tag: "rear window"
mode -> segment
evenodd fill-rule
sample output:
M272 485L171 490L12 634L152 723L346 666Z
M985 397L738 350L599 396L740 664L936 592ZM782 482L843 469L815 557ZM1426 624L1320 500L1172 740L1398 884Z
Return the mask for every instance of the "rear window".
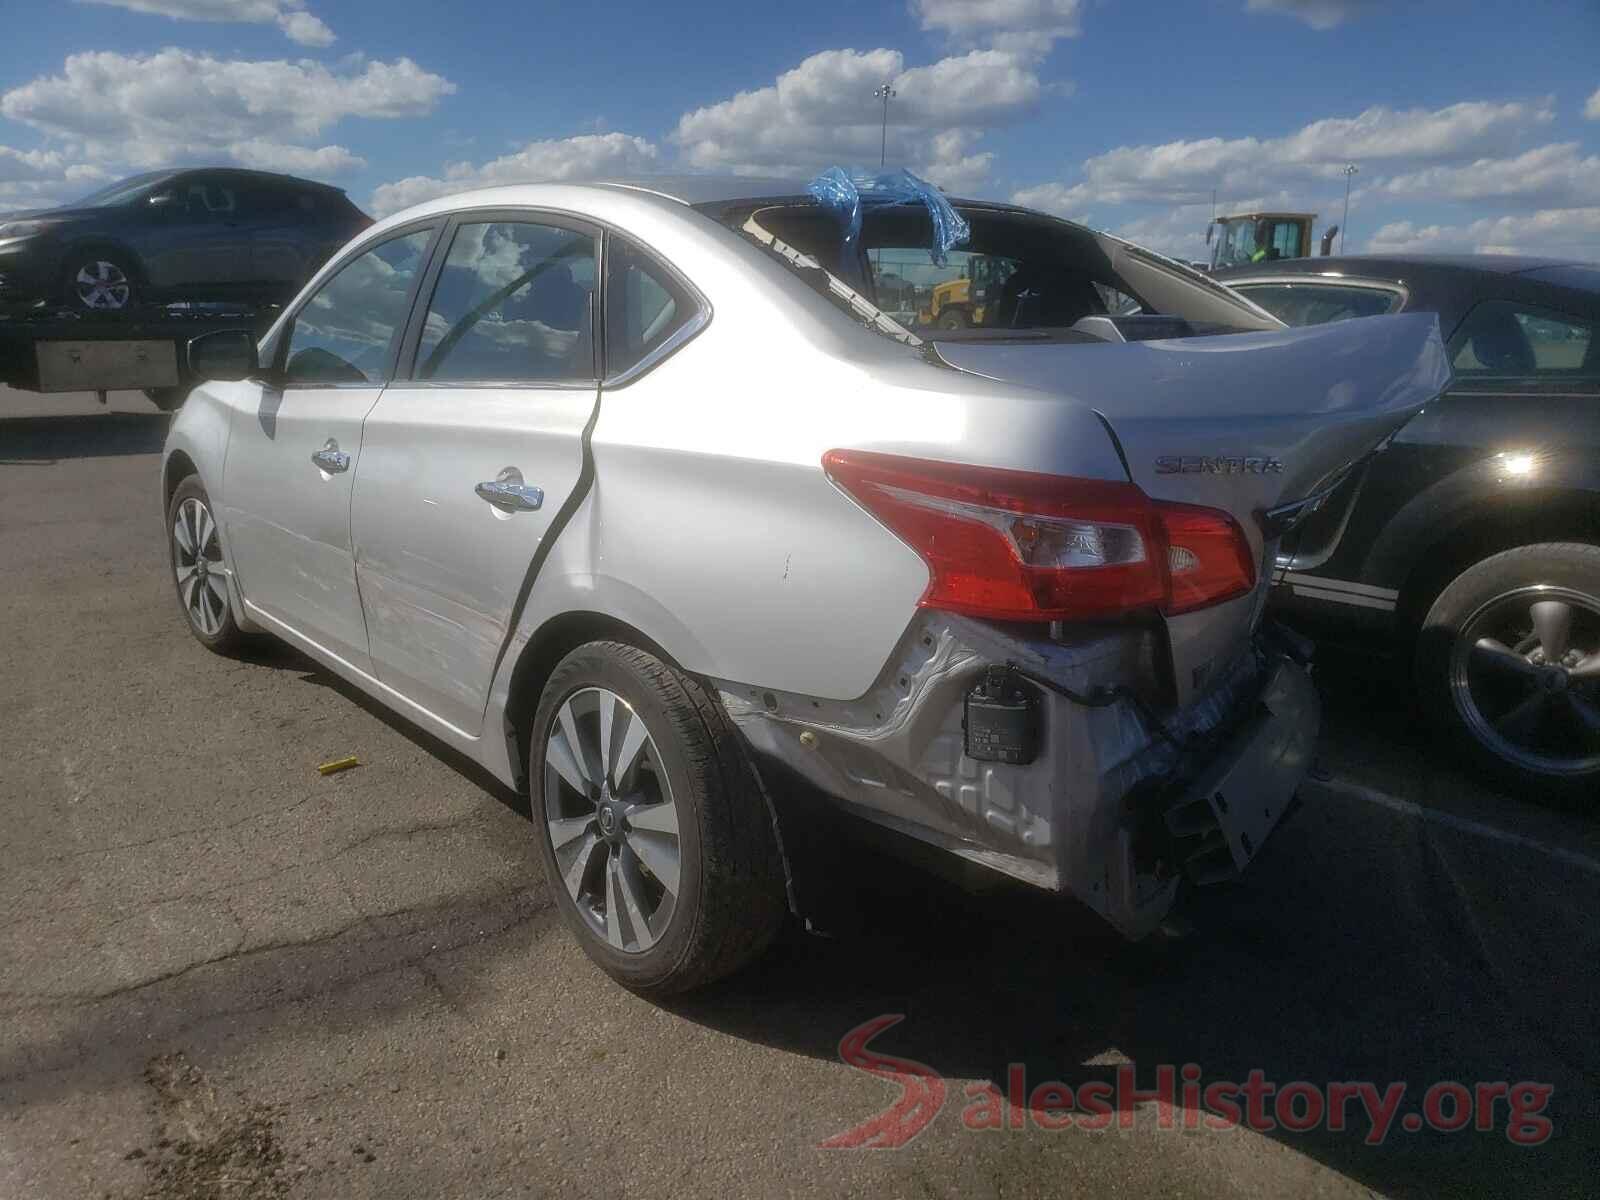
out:
M1314 325L1368 316L1383 315L1396 310L1403 299L1399 292L1389 288L1315 282L1274 282L1234 285L1235 289L1290 326Z
M752 225L813 260L857 295L851 298L858 317L864 317L858 302L870 304L904 330L926 337L994 336L1005 331L1063 331L1084 317L1107 314L1109 296L1125 302L1135 290L1112 269L1108 257L1092 232L1032 214L964 207L959 210L973 230L967 243L937 260L931 249L932 229L925 210L909 206L869 210L864 216L860 245L846 249L840 224L822 208L804 201L733 208L712 214L733 228L750 233Z

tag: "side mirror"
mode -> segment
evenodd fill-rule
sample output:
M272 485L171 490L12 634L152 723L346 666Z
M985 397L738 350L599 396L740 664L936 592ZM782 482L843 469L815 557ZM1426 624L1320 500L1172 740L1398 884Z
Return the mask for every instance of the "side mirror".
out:
M188 369L195 381L237 381L260 374L256 340L253 334L246 330L220 330L200 335L190 340L187 350Z

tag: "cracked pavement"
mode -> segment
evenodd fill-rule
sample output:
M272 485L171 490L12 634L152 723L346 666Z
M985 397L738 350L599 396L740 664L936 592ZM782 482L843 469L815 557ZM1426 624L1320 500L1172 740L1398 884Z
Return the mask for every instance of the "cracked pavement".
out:
M765 963L719 990L665 1007L632 998L589 967L552 910L520 799L288 648L265 648L238 662L210 656L184 631L166 572L156 479L166 420L138 397L50 398L0 392L0 1197L407 1197L661 1194L986 1196L1151 1193L1175 1196L1577 1194L1597 1159L1596 875L1538 853L1311 789L1241 884L1201 896L1189 939L1125 948L1069 907L1013 889L971 899L922 878L885 871L879 903L850 938L787 937ZM1280 1081L1535 1079L1555 1085L1555 1138L1535 1150L1511 1146L1502 1134L1396 1134L1376 1149L1353 1133L1158 1132L1143 1113L1134 1130L966 1132L963 1089L1026 1061L1031 1080L1109 1078L1109 1063L1202 1063L1208 1078L1240 1078L1254 1066ZM1600 860L1595 822L1582 814L1520 808L1458 776L1407 725L1386 684L1334 683L1324 755L1340 779ZM895 1089L838 1061L837 1041L856 1024L890 1011L908 1015L873 1047L925 1063L948 1079L950 1098L933 1126L900 1151L818 1150L817 1143L883 1110ZM362 767L323 778L316 764L354 753Z

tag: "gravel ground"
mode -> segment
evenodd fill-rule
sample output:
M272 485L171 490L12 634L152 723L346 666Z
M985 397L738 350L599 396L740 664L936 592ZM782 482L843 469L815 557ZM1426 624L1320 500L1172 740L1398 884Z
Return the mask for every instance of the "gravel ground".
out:
M1595 1009L1600 836L1592 816L1517 804L1460 775L1415 727L1401 688L1381 672L1341 667L1327 678L1326 780L1311 786L1242 883L1197 896L1188 937L1125 948L1069 906L1009 888L976 900L916 877L897 883L850 937L788 936L759 967L711 993L663 1008L628 995L593 970L556 919L519 799L296 653L270 647L241 662L212 657L184 632L166 573L155 482L166 420L136 396L50 398L0 394L0 1197L353 1197L703 1195L1575 1195L1592 1188L1599 1127ZM1126 1130L966 1129L971 1087L1006 1084L1014 1061L1035 1080L1108 1081L1127 1063L1147 1089L1159 1064L1199 1064L1205 1080L1405 1081L1409 1113L1435 1080L1549 1083L1550 1140L1525 1148L1494 1132L1394 1132L1374 1148L1359 1117L1346 1132L1161 1130L1149 1105ZM839 1039L865 1020L905 1013L872 1048L924 1064L946 1080L943 1109L901 1149L829 1149L818 1144L887 1108L897 1088L839 1060ZM324 778L315 765L349 754L363 766Z

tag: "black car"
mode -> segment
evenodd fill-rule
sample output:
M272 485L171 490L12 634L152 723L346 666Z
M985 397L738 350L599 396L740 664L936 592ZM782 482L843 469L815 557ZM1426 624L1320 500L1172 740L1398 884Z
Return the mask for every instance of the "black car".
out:
M277 303L288 299L331 254L371 222L338 188L288 176L236 169L195 169L154 172L124 180L67 206L0 217L0 309L13 310L41 305L100 311L126 310L138 305L176 301Z
M1454 386L1331 495L1281 562L1273 596L1282 608L1325 635L1335 629L1369 639L1396 636L1413 656L1423 704L1479 760L1525 786L1600 800L1600 336L1600 264L1482 255L1457 257L1358 256L1283 260L1219 272L1217 277L1293 326L1405 311L1436 311L1455 374Z

